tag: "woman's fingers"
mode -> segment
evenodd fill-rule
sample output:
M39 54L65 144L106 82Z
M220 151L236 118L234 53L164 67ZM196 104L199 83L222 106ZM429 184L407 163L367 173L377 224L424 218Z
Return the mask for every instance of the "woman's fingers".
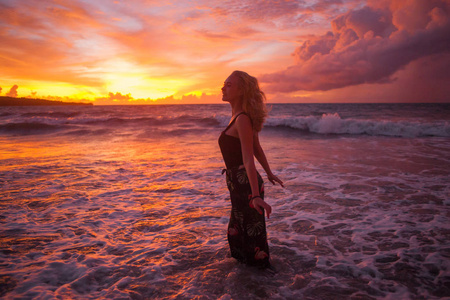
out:
M271 175L270 177L269 175L269 180L274 186L276 183L280 184L280 186L284 187L284 185L282 181L276 176L275 175Z
M261 209L260 210L260 205L254 201L254 207L260 215L261 214L263 213Z
M274 180L280 184L280 186L284 187L283 183L279 178L275 176Z
M271 210L272 212L271 206L264 201L260 198L257 198L253 200L253 205L255 209L256 209L259 214L263 214L263 211L260 209L262 208L266 211L267 217L270 218Z
M270 205L265 202L264 201L264 205L263 206L266 211L267 217L268 218L270 218L271 210L272 210Z
M276 178L276 180L280 185L280 186L284 187L283 181L282 181L278 178Z

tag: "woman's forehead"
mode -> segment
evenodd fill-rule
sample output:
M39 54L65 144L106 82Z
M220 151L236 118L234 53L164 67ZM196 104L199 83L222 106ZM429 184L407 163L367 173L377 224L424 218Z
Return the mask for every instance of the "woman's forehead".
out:
M231 75L225 80L224 84L230 84L236 82L237 78L236 76L232 75Z

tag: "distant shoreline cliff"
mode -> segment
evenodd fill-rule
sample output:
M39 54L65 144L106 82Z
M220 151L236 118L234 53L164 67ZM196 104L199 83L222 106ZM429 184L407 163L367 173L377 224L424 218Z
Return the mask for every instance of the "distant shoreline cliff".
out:
M28 98L19 98L3 96L0 96L0 106L51 106L72 105L76 105L91 106L94 104L90 103L67 102L60 101L56 101L40 99Z

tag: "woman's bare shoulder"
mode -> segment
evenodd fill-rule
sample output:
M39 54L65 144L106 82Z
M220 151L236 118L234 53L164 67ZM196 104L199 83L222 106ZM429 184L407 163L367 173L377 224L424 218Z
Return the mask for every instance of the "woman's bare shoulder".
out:
M241 113L241 114L237 116L236 121L238 123L244 124L249 123L251 124L251 120L249 116L245 113Z

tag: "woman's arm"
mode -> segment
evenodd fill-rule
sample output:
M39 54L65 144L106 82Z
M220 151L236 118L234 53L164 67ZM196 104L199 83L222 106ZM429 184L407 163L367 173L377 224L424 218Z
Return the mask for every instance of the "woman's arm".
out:
M284 187L283 183L278 177L273 174L271 170L268 162L264 152L260 144L259 139L257 131L254 135L253 140L253 147L254 155L257 159L265 171L267 175L270 182L275 185L276 182L280 184L283 188Z
M253 135L253 131L251 122L248 116L244 115L240 115L236 120L236 125L240 141L244 164L252 191L252 205L258 212L262 214L261 208L264 208L266 211L268 219L271 212L271 206L266 203L262 198L259 198L260 195L256 169L254 161Z

